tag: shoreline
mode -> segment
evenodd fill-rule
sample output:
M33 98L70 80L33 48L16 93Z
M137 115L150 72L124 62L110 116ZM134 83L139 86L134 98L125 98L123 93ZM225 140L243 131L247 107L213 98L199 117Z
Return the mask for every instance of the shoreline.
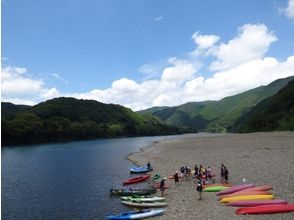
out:
M257 132L259 133L235 134L198 134L154 142L152 145L140 148L140 151L129 154L126 158L136 164L141 166L145 164L149 161L154 168L152 174L159 173L162 177L171 175L182 166L189 166L193 170L195 164L203 164L204 167L211 166L217 175L216 182L219 182L219 167L222 162L229 168L229 182L234 185L241 184L245 179L245 183L252 183L256 185L264 185L269 184L273 186L273 194L279 199L285 199L290 203L294 203L294 165L292 164L294 156L294 132ZM198 201L198 194L193 183L193 180L180 182L180 186L175 186L174 181L169 179L166 182L170 189L166 190L166 194L168 204L165 215L155 219L234 219L238 218L243 219L294 219L294 212L290 213L266 215L255 215L237 216L235 213L236 208L228 207L219 203L214 193L203 193L204 201ZM156 195L160 195L159 191Z

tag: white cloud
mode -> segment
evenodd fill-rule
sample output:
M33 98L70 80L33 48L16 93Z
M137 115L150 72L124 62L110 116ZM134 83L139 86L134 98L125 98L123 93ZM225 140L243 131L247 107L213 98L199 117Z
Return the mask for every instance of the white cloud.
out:
M284 10L284 12L287 18L288 17L290 19L294 19L294 0L289 0L288 3L287 9L286 7Z
M43 100L59 96L59 93L56 88L46 88L42 79L32 79L30 75L27 74L27 69L20 67L15 67L7 66L1 70L1 97L2 101L6 100L6 102L10 100L17 104L31 104L36 103Z
M195 32L192 36L192 38L197 46L199 50L207 49L212 47L219 41L220 37L216 35L200 35L199 32Z
M204 78L200 77L193 80L189 81L185 84L183 97L185 97L185 102L192 101L218 100L224 97L236 94L262 85L266 85L273 81L277 79L286 77L294 75L294 59L290 58L283 62L280 62L274 58L266 57L267 58L253 60L242 64L238 66L231 69L215 73L213 76L205 80Z
M188 61L184 60L179 60L175 58L170 58L169 61L170 64L172 64L172 66L165 68L163 71L161 78L163 81L167 81L181 84L183 82L192 78L193 78L196 73L197 69L195 65L192 63Z
M88 92L80 93L60 94L56 88L47 88L43 80L39 79L30 79L25 68L5 68L2 74L2 100L10 100L16 103L38 102L42 100L60 96L68 96L83 99L90 99L99 101L105 103L110 103L121 104L134 110L138 110L155 106L173 106L192 101L219 100L224 97L237 94L244 91L263 85L265 85L277 79L289 76L294 75L294 55L290 56L285 61L280 61L275 58L265 56L271 44L278 39L264 24L246 24L240 28L237 36L227 42L220 42L220 37L216 35L200 35L197 31L192 38L197 46L196 51L202 51L196 56L192 56L187 59L169 58L167 67L161 68L160 75L155 79L146 78L141 82L137 82L131 79L123 78L113 81L111 87L104 89L94 89ZM206 67L210 67L211 75L207 77L201 76L201 70L207 71ZM203 63L204 68L201 69L199 63L203 57L211 59L207 63ZM152 74L152 69L145 68L146 72Z
M215 71L221 70L228 69L241 64L252 60L261 58L265 55L268 50L271 43L277 40L274 34L268 30L264 24L247 24L239 28L238 36L234 38L227 43L221 43L218 48L213 54L217 59L210 64L210 70Z

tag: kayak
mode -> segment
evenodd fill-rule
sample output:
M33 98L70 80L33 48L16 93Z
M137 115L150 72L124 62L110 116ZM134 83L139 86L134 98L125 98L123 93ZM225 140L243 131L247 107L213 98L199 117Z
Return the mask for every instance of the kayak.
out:
M147 166L143 166L145 167L136 167L130 168L130 172L133 173L143 173L148 172L154 170L152 168L152 166L149 170Z
M233 193L238 191L243 190L245 189L254 187L254 184L241 184L243 185L238 185L230 187L227 189L221 191L217 193L217 195L221 195Z
M274 188L270 185L264 185L262 186L261 186L249 188L242 190L243 191L267 191L272 189Z
M275 197L272 195L248 195L246 196L235 196L221 199L220 202L223 203L238 201L247 200L267 200L272 199Z
M203 189L207 187L218 186L230 187L233 185L229 184L226 184L217 183L213 184L206 184L202 186Z
M239 208L236 210L236 214L267 214L278 213L289 212L293 212L294 210L294 204L279 204L275 205L268 205L252 207Z
M148 173L147 175L143 175L129 179L124 181L123 183L124 185L138 183L138 182L142 182L148 179L150 176Z
M234 202L230 202L226 204L229 206L236 206L249 207L265 205L270 205L283 204L287 204L287 202L286 200L274 199L272 200L246 200Z
M211 187L206 187L202 190L205 192L218 192L222 190L226 189L229 187L221 186L209 186Z
M160 174L155 174L152 179L154 181L159 179L160 178Z
M129 206L140 207L160 207L167 206L167 203L165 202L145 202L131 201L127 201L121 200L121 203Z
M114 195L130 196L133 195L144 195L153 194L157 192L158 191L154 188L150 188L136 189L131 188L129 189L121 189L117 188L119 189L112 188L111 190L110 188L110 193Z
M129 219L141 219L149 217L156 216L163 214L166 211L163 209L145 209L147 210L131 211L127 212L123 212L117 215L111 215L107 216L107 219L110 220Z
M127 196L119 198L122 200L129 201L137 201L146 202L159 201L163 201L167 198L164 197L148 196Z
M226 194L219 197L219 200L221 200L221 199L235 196L250 195L270 195L273 193L266 191L241 191L234 193L230 194Z

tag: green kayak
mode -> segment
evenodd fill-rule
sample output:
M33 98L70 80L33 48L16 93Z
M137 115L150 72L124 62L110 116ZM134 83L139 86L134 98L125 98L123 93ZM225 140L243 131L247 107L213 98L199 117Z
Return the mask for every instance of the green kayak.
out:
M205 192L218 192L223 190L229 187L221 186L210 186L212 187L207 187L204 189L202 190Z
M160 174L155 174L152 179L153 180L158 180L160 178Z

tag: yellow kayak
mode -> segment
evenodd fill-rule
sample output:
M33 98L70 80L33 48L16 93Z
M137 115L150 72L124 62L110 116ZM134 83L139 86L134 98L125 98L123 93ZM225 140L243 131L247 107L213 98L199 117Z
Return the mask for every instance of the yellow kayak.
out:
M275 197L272 195L244 195L242 196L234 196L221 199L220 202L223 203L239 201L246 200L267 200L272 199Z

